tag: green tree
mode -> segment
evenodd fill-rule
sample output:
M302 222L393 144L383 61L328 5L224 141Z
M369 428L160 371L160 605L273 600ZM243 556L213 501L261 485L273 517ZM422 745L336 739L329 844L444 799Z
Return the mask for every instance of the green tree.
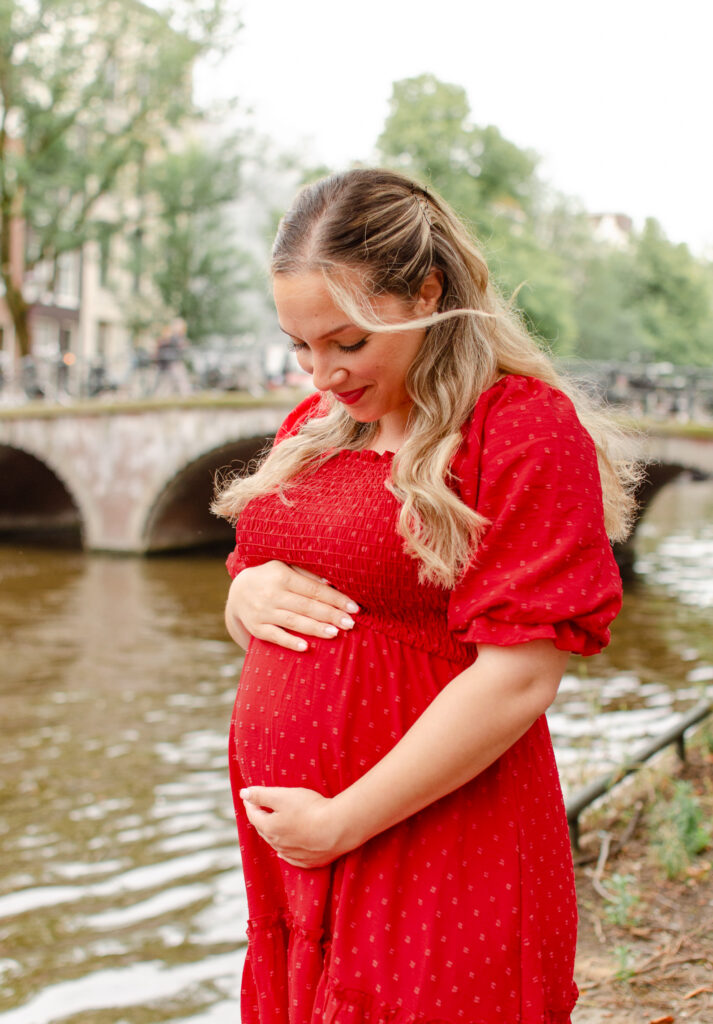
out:
M655 220L650 219L624 250L592 242L583 248L577 265L575 310L578 327L577 354L589 359L631 359L699 365L713 363L713 269L710 264L695 257L686 245L671 243Z
M154 213L145 232L146 242L135 256L133 270L137 271L136 258L140 259L142 269L154 286L166 317L180 316L186 321L190 340L199 342L209 335L233 335L246 327L241 299L243 292L256 283L253 259L236 245L230 229L231 207L241 190L241 168L240 139L233 137L210 147L194 142L179 151L165 154L146 171L146 189L151 198ZM137 306L134 327L146 327L156 321L156 300L150 294Z
M636 243L633 256L633 272L630 290L630 300L640 316L643 347L651 358L680 364L713 364L713 292L710 269L694 257L685 244L674 244L667 239L657 221L649 218Z
M466 92L461 86L442 82L429 73L393 83L389 115L376 145L385 161L417 177L430 181L465 216L471 218L481 234L489 229L497 204L515 210L527 210L532 203L536 157L505 140L496 127L479 128L473 124Z
M538 216L542 187L536 175L537 156L505 139L495 126L480 127L473 123L465 89L457 85L442 82L429 74L394 82L389 113L377 145L385 164L410 174L439 191L471 226L485 252L495 280L506 297L516 292L516 301L531 329L560 351L568 351L575 336L572 287L557 252L541 243L538 237Z
M577 321L577 336L576 354L587 360L626 360L634 356L639 359L645 347L643 327L639 310L631 300L634 269L632 253L600 248L581 260L581 282L576 296L575 313Z
M200 0L173 5L169 16L134 0L0 0L0 273L20 352L27 355L31 346L25 278L12 264L11 245L18 223L27 231L23 270L30 271L40 263L54 263L63 252L75 250L110 224L119 225L128 196L142 191L142 176L148 154L165 146L172 131L194 113L191 96L191 71L194 61L212 45L222 12L213 0L203 7ZM103 229L96 226L104 198L119 192L110 217L102 210Z

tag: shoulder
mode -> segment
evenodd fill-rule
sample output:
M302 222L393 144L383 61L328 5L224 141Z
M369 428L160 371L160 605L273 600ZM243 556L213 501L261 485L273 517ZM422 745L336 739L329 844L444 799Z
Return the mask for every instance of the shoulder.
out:
M590 438L579 420L574 404L565 393L537 378L510 374L503 377L483 393L478 400L471 416L464 426L463 451L484 450L493 446L497 448L526 445L547 440L560 441Z
M318 416L324 415L321 393L315 392L304 399L288 414L276 434L275 443L279 443L285 438L297 434L304 423L308 420Z
M574 404L564 392L536 378L507 374L481 395L469 420L464 426L463 441L454 461L454 475L465 483L477 479L508 476L528 464L538 471L564 471L569 463L572 469L586 463L587 475L598 475L595 446L590 436L580 422Z
M469 430L482 428L486 437L492 437L505 428L517 435L531 436L546 435L553 430L582 430L573 402L564 392L537 378L510 374L502 378L481 396L474 410Z

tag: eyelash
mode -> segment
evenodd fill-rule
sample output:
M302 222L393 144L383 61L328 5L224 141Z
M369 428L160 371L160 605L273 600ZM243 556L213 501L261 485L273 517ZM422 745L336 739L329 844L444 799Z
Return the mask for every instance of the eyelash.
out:
M338 348L345 353L354 352L362 348L366 344L368 339L365 337L355 344L348 346L338 345ZM304 350L309 346L302 342L296 342L291 340L288 344L289 351L298 352Z

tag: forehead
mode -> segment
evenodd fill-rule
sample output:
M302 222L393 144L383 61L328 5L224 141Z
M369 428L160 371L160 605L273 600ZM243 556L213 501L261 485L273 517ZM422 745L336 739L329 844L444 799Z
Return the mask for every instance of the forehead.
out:
M317 336L351 324L351 319L334 301L323 274L315 272L291 275L278 274L273 277L273 293L279 321L283 330L298 337Z
M307 272L302 274L276 274L273 279L273 293L276 305L290 311L304 311L311 308L336 308L323 274L315 272Z

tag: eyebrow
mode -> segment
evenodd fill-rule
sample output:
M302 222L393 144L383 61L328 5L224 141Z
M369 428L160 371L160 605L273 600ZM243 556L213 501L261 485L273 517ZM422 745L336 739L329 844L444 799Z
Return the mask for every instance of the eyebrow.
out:
M331 336L339 334L348 329L356 327L356 325L352 323L346 323L329 330L314 340L321 341ZM294 338L302 343L306 343L301 339L295 338L295 336L278 324L280 331L290 337Z

